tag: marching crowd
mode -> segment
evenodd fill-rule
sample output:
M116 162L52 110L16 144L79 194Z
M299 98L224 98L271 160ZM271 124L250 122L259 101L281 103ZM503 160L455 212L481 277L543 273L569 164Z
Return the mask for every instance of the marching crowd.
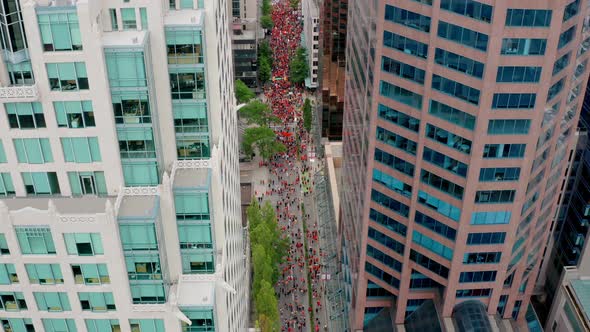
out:
M268 197L278 197L276 208L279 226L284 237L289 239L290 246L276 289L280 305L281 330L286 332L307 331L320 331L321 325L319 317L323 305L321 295L323 288L320 281L321 268L320 259L322 253L319 247L319 233L316 221L312 223L309 215L303 211L301 203L305 197L313 193L313 182L309 177L310 171L307 159L306 147L309 143L310 137L303 127L301 109L303 102L303 88L289 82L288 78L290 61L300 44L302 28L302 19L298 10L293 10L288 0L278 0L273 3L272 17L274 24L270 39L270 46L273 52L273 79L264 90L265 98L271 106L273 113L282 121L275 129L278 138L287 148L286 152L276 156L267 163L271 175L266 186L266 191L258 194ZM307 302L309 288L312 292L312 303ZM313 322L307 321L313 312L316 317ZM308 289L308 272L312 283ZM307 228L303 227L304 219L308 221Z

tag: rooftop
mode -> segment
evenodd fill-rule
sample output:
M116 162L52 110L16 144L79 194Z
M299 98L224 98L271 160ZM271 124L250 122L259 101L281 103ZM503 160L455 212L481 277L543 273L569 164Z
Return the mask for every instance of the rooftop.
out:
M89 214L104 213L106 201L110 201L113 205L115 201L115 197L107 197L86 196L82 197L34 197L28 198L16 197L1 200L7 206L9 211L17 211L26 208L32 208L40 210L48 210L48 206L50 199L54 204L59 214Z
M198 281L188 281L180 280L178 286L177 302L179 306L214 306L214 293L216 284L215 281L210 280L206 280L208 278L202 278L205 280Z
M102 43L105 48L112 47L143 47L147 39L147 31L141 31L131 30L127 31L106 32L102 34Z
M207 168L178 168L175 173L173 186L176 188L193 188L197 187L208 188L210 184L211 176L211 169Z
M201 26L203 25L204 16L204 12L201 10L189 10L169 10L164 18L164 26L192 26L196 25Z
M155 218L159 204L159 195L139 195L137 196L123 196L120 207L118 213L118 218Z
M234 28L233 32L234 31L231 36L232 40L255 40L256 38L256 33L255 31L247 30L242 30L240 26L240 29L241 33L235 33L236 30Z
M570 282L575 294L577 300L584 312L586 320L590 321L590 280L586 279L580 279L576 280L571 280Z

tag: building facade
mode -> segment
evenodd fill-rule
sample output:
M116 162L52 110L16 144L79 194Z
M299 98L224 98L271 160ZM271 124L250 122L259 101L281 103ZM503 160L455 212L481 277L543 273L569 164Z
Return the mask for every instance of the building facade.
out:
M250 20L256 20L258 16L260 4L257 0L231 0L231 17L236 18Z
M588 181L590 174L590 145L588 139L588 132L590 116L590 86L587 86L576 135L577 143L569 154L569 171L561 186L560 196L562 200L558 213L554 215L553 230L553 236L548 240L547 249L548 253L542 263L535 293L532 301L539 316L544 322L554 299L560 289L562 275L573 268L580 267L586 246L589 232L590 210L590 189Z
M574 331L586 331L590 330L590 305L589 301L590 297L590 253L589 246L586 245L579 258L579 266L569 266L564 268L554 294L554 300L549 313L547 321L545 325L545 331L565 332Z
M2 294L0 318L4 331L126 331L240 331L248 326L248 250L241 221L237 138L228 2L195 0L148 1L82 0L7 0L2 3L2 56L0 98L4 120L0 122L0 196L0 241L2 245L2 268L11 273L0 284Z
M330 140L334 140L338 141L342 140L342 127L344 103L345 69L345 54L347 22L348 0L325 0L322 5L320 43L322 46L322 51L320 65L321 112L322 136L326 137Z
M309 67L309 76L306 78L305 83L306 87L314 89L318 87L319 77L318 73L319 69L319 59L320 55L319 50L320 21L319 2L318 0L302 0L301 3L303 19L303 31L302 46L306 48Z
M258 89L258 71L257 57L258 59L257 48L258 40L265 36L259 24L260 6L257 0L232 0L231 4L232 26L232 33L231 37L233 54L234 70L234 80L240 79L249 87L253 89Z
M422 305L433 305L441 318L452 317L458 303L475 299L484 305L488 314L507 319L524 320L558 201L557 189L566 171L569 151L575 143L574 136L587 80L588 2L583 0L540 2L536 1L408 0L349 1L344 127L344 153L341 228L344 268L347 274L352 329L359 329L386 311L394 324L401 324Z
M249 88L256 89L258 86L258 53L257 55L258 48L257 46L258 42L257 29L251 30L246 30L246 25L242 24L238 21L234 20L232 27L232 44L234 67L234 76L235 80L242 80Z

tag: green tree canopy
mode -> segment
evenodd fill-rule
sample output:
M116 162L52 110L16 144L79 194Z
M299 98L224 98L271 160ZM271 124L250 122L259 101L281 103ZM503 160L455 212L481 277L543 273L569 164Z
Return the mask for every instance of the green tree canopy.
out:
M270 61L268 58L264 57L260 57L259 60L259 67L258 71L259 79L262 84L264 84L270 80L271 74L271 68Z
M271 249L270 253L271 259L274 267L272 277L272 282L273 284L277 282L280 274L279 265L283 263L287 255L289 247L289 240L285 238L282 238L274 208L268 200L262 207L262 215L266 228L270 230L270 243L268 243Z
M313 114L312 110L311 101L307 98L306 97L303 107L303 115L304 127L308 133L309 132L311 131L312 123L312 114Z
M280 331L280 318L278 306L278 301L274 289L270 283L264 280L261 284L260 291L255 294L256 309L259 319L260 326L262 331L269 332Z
M247 120L248 124L256 124L260 126L270 126L271 124L280 122L279 118L272 114L272 110L268 105L258 100L253 100L239 109L239 115Z
M299 47L296 52L295 57L291 60L290 64L289 73L289 78L291 82L299 84L304 82L309 75L309 67L306 48L302 47Z
M276 154L285 152L286 148L283 144L277 141L275 132L268 127L255 127L253 128L247 128L244 133L242 147L246 155L252 155L256 149L261 157L266 161Z
M267 40L263 40L259 43L258 48L258 52L259 62L261 58L265 58L266 61L272 66L273 62L272 53L272 49L271 49L268 41Z
M269 30L273 28L274 24L270 15L262 15L260 19L260 23L262 28L267 29Z
M262 3L262 15L270 15L272 10L272 8L270 0L263 0Z
M299 6L299 2L301 1L298 0L290 0L290 4L293 9L296 10L297 10Z
M255 244L252 250L252 265L254 272L253 285L252 290L253 294L257 294L259 291L261 286L261 282L265 280L269 281L272 280L274 272L273 269L272 260L265 250L264 246L260 244Z
M272 262L273 271L271 280L274 285L278 280L279 272L279 266L287 255L289 244L288 239L282 239L275 211L271 203L267 201L262 207L258 203L254 198L247 209L246 214L248 219L250 232L250 239L252 244L260 244L264 247Z
M249 101L255 97L255 93L242 81L238 79L235 82L234 88L235 92L236 98L239 104L245 103Z
M254 271L252 292L258 317L257 324L262 331L274 332L280 330L280 317L278 309L278 300L273 285L278 281L279 271L279 267L282 261L283 257L286 257L289 245L288 240L281 238L275 211L269 200L262 207L254 197L246 212L249 224L249 229L252 252L252 266Z

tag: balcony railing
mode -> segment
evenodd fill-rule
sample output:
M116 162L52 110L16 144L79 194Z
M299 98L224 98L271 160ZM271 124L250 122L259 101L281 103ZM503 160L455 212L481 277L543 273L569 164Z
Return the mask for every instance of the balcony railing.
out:
M3 57L6 62L9 62L15 64L31 59L30 58L27 47L18 51L13 52L9 50L5 49L3 51Z
M33 101L37 101L39 96L37 87L34 83L34 85L14 86L4 87L0 87L0 101L9 102Z

